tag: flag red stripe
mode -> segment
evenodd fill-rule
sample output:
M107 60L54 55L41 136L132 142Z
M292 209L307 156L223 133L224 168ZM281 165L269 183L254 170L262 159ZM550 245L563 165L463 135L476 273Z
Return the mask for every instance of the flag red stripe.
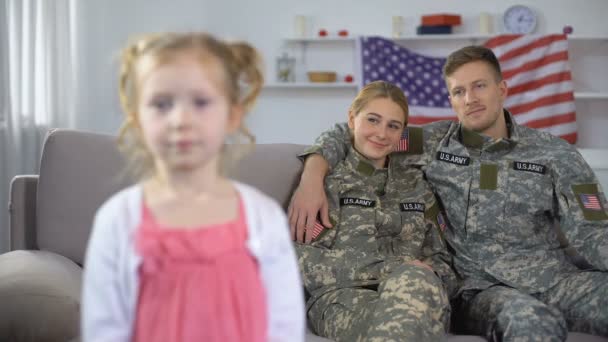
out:
M565 102L574 101L574 97L572 92L563 93L544 97L537 99L537 100L519 105L515 105L508 108L510 112L514 115L516 115L530 111L539 107Z
M543 66L559 61L568 61L568 51L563 51L552 54L544 56L542 58L528 62L517 68L509 70L503 71L503 78L508 79L518 74L536 69Z
M571 72L567 71L562 72L545 76L546 77L537 78L529 82L518 85L513 87L509 87L508 93L513 95L523 93L529 91L534 90L548 84L553 83L558 83L571 80ZM508 79L507 82L508 85Z
M408 120L410 122L407 124L416 125L421 125L434 122L436 121L445 120L450 120L455 121L457 120L456 116L446 117L441 117L419 116L410 116Z
M511 42L521 37L521 35L503 35L496 37L489 40L483 45L488 48L493 49L497 47Z
M576 132L568 134L560 135L560 139L561 138L572 144L575 144L577 140L577 134Z
M531 43L515 49L510 50L504 54L500 54L499 61L502 62L506 61L519 56L524 55L535 49L539 47L545 46L558 41L566 40L566 35L550 35L548 36L544 36Z
M555 125L568 123L576 121L576 116L575 112L569 112L571 113L562 114L540 119L530 121L525 123L525 126L536 128L541 128L553 126Z

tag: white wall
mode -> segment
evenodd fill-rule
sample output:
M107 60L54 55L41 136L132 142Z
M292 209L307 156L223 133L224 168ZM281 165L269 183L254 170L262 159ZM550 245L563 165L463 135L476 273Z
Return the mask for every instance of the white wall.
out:
M121 117L116 88L117 62L116 55L130 35L148 31L175 30L206 30L224 37L246 39L259 48L265 56L268 80L274 81L274 60L284 49L281 39L293 35L293 16L300 14L312 17L311 33L316 33L319 28L325 28L332 32L346 28L354 35L391 35L391 16L396 15L404 16L406 26L405 34L412 35L422 14L441 12L457 13L463 15L463 24L457 31L464 33L476 33L478 26L478 12L488 12L494 15L496 32L502 30L500 19L503 11L513 4L528 4L540 14L538 33L560 33L564 25L573 25L575 34L608 35L608 26L605 22L605 15L608 11L608 0L556 0L528 1L523 0L483 1L474 0L445 1L412 0L408 1L390 0L365 1L361 0L261 0L255 1L233 0L106 0L79 2L79 33L81 64L79 116L77 122L79 128L103 132L115 132L120 124ZM347 108L356 91L348 89L314 90L280 89L265 89L256 108L247 121L261 143L277 142L310 143L320 131L345 118ZM353 71L352 47L346 43L333 46L310 47L322 58L309 62L309 66L324 68L331 67L341 73ZM596 139L607 139L608 113L590 118L580 118L583 147L608 147L608 140L597 141L585 132L597 132ZM597 77L593 70L582 70L586 77ZM608 100L582 106L606 106Z

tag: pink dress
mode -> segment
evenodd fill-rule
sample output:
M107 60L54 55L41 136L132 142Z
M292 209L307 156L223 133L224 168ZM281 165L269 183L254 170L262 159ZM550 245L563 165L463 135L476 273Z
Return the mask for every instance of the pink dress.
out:
M139 271L140 283L133 341L158 342L183 341L267 341L267 310L264 289L256 260L246 247L247 231L244 208L240 200L238 219L229 222L197 229L164 228L156 222L150 210L144 205L142 225L137 234L137 250L144 259Z

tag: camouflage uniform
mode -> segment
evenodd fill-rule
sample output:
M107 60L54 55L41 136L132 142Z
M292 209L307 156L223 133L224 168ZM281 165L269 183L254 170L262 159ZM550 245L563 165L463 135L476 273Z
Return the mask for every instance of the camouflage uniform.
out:
M466 331L501 340L564 340L568 330L581 331L608 336L608 216L606 212L606 199L591 169L574 147L555 136L515 124L510 114L505 112L510 137L496 141L465 129L456 122L443 121L410 130L410 151L397 157L403 163L420 167L445 208L449 227L444 234L454 255L455 270L464 280L455 303L457 325ZM347 134L344 125L338 125L338 129L323 134L317 141L317 146L330 165L343 158L346 148L343 137ZM584 272L569 261L564 252L564 244L560 244L559 233L593 268Z
M450 266L450 254L446 251L438 222L443 222L435 197L418 169L401 167L400 163L390 163L387 169L376 169L351 147L346 159L337 166L324 181L330 209L330 216L335 228L325 230L310 244L298 244L296 247L306 289L310 295L307 305L309 322L316 333L339 341L428 341L439 340L444 336L449 318L449 302L444 282L448 290L456 288L455 275ZM405 264L413 260L423 260L433 268L435 273L421 267Z

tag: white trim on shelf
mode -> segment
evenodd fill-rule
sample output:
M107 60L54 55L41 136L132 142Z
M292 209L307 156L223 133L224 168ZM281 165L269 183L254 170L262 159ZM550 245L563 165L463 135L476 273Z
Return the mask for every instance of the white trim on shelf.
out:
M395 41L405 41L428 40L468 40L466 39L476 40L489 39L496 36L509 33L482 34L474 33L470 34L462 33L458 33L454 34L437 34L415 35L401 37L397 38L389 37L383 37ZM326 42L330 43L341 42L354 42L360 36L338 37L333 36L331 37L320 37L298 38L284 38L284 41L296 43L319 42ZM573 41L596 40L608 40L608 36L604 35L579 35L574 34L568 35L568 39Z
M575 99L608 99L608 92L575 92L574 95Z
M342 82L324 83L302 82L287 82L283 83L277 82L273 82L265 85L265 88L275 89L288 88L304 88L321 89L336 88L341 89L339 88L346 89L356 89L357 86L356 83L348 83Z
M356 89L358 84L354 83L347 83L343 82L325 83L301 82L287 82L283 83L279 82L272 82L265 85L264 88L275 89L291 89L298 88L321 89L335 88L342 89ZM608 93L600 92L575 92L574 94L575 98L580 100L593 99L608 99Z
M568 35L568 40L578 41L593 40L608 40L608 36L604 35L578 35L574 34L572 35Z
M497 35L493 34L428 34L424 35L415 35L397 38L391 38L392 40L397 41L405 41L428 40L478 40L485 39L483 40L489 39Z
M321 37L299 38L285 38L284 41L288 42L297 43L320 42L326 42L330 43L341 42L355 42L358 37L355 37L352 36L348 37Z
M380 37L397 41L427 40L460 40L471 39L475 40L480 39L488 39L494 36L493 34L428 34L426 35L414 35L401 37L397 38L380 36ZM321 37L299 38L285 38L284 41L295 43L307 43L326 42L330 43L341 42L355 42L360 36L350 36L348 37Z

